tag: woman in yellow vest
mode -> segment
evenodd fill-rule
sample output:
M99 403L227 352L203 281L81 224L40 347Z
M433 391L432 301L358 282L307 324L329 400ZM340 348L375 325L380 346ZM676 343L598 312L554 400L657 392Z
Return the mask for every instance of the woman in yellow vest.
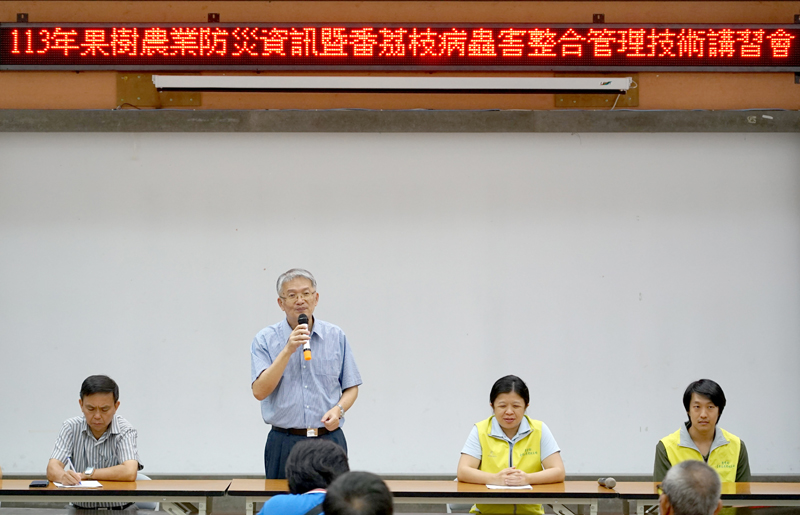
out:
M683 401L689 420L677 431L661 439L657 445L654 468L654 481L658 482L663 480L667 470L677 463L688 460L704 461L718 472L723 482L750 482L750 472L748 456L744 442L736 436L716 426L726 404L726 398L720 386L714 381L707 379L701 379L690 384L684 392Z
M543 422L529 418L525 413L529 403L529 389L518 376L508 375L496 381L490 392L490 404L494 413L491 417L475 424L462 450L457 475L459 481L482 484L513 486L563 482L565 477L565 471L558 446L550 430ZM495 513L541 515L543 511L541 505L519 505L479 504L472 507L471 513Z

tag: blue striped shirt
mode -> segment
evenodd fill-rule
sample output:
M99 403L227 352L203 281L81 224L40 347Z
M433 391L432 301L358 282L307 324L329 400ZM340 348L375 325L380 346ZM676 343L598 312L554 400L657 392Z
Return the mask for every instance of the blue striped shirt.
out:
M325 427L321 420L323 415L339 402L343 390L363 383L344 332L338 326L315 319L310 340L312 360L304 361L302 349L298 349L290 358L283 375L274 391L261 402L262 417L266 423L280 427L301 429ZM263 371L269 367L287 343L292 330L285 318L280 322L264 329L257 334L251 345L251 382L255 381ZM342 418L340 426L345 424Z
M137 460L139 470L144 469L139 459L137 444L137 432L127 420L115 414L108 429L99 439L95 438L83 415L66 420L63 424L50 458L66 464L69 457L77 472L83 472L90 467L98 469L119 465L126 461ZM85 502L80 505L87 508L118 506L125 503L89 503Z

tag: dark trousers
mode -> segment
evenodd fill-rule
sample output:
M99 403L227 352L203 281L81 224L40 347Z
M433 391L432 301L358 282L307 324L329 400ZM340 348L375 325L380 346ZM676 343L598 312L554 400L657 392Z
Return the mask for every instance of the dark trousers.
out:
M266 442L264 454L264 459L266 479L286 479L285 470L286 462L289 454L292 448L297 442L309 438L302 435L296 435L275 431L270 431ZM340 428L335 431L315 438L330 440L339 445L347 452L347 443L343 432Z

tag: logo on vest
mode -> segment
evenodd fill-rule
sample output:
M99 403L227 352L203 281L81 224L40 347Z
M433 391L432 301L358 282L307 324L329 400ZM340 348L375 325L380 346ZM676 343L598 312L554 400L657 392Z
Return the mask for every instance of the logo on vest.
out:
M715 467L718 469L731 469L735 468L735 465L733 464L728 460L723 460Z
M539 452L530 448L525 448L519 455L520 457L525 456L535 456L539 454Z
M490 450L488 457L491 458L495 458L497 457L494 451Z

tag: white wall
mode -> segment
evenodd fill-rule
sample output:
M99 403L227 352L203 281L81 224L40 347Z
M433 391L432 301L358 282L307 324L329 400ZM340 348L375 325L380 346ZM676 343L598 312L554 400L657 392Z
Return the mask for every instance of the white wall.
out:
M346 424L353 468L389 473L452 473L471 424L489 415L488 394L494 379L512 372L528 380L533 397L529 414L549 423L570 473L644 473L651 472L655 442L685 420L680 395L690 380L709 376L722 384L730 401L720 424L746 440L754 473L797 473L800 462L800 373L800 137L788 134L1 134L0 138L0 463L7 473L43 472L62 420L78 414L79 383L89 374L108 373L121 384L121 413L139 429L141 458L149 473L260 473L266 429L249 388L249 345L257 330L280 319L273 285L278 274L295 265L310 268L319 279L318 317L341 325L348 334L365 382Z

